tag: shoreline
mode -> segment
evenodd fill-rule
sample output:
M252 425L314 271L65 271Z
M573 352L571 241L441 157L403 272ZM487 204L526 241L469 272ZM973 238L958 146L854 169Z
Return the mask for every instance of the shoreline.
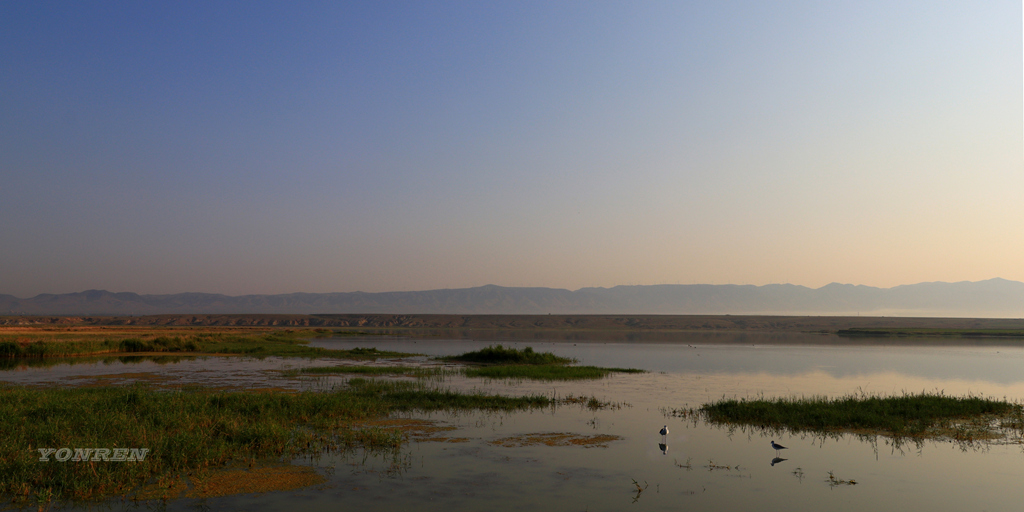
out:
M832 333L853 329L893 330L914 329L973 330L1024 330L1024 318L952 318L930 317L729 315L645 315L623 314L581 315L484 315L394 314L324 314L320 315L274 314L174 314L170 315L121 316L84 315L80 316L0 316L0 327L13 328L43 327L62 328L77 327L170 328L209 327L251 329L317 328L374 331L383 330L505 330L528 331L599 332L611 331L624 332L777 332Z

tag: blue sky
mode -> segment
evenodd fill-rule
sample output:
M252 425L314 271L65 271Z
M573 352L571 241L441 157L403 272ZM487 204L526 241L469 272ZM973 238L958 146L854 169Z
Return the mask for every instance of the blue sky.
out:
M145 293L214 292L226 294L430 289L484 285L576 287L674 283L800 284L817 288L832 281L883 286L938 280L1024 279L1024 241L1021 4L1013 2L806 2L203 2L0 2L0 215L5 249L0 252L0 292L24 297L97 288Z

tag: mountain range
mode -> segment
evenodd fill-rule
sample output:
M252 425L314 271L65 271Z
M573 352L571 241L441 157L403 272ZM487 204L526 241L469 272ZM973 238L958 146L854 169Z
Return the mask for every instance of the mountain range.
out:
M792 284L750 285L649 285L571 290L553 288L484 286L471 288L397 292L293 293L289 294L232 296L206 293L188 293L153 295L95 290L62 294L43 294L24 299L0 294L0 315L142 315L165 314L363 314L382 313L405 314L685 314L714 315L732 314L779 315L839 315L983 317L1024 318L1024 283L995 278L976 282L930 282L885 288L834 283L815 289Z

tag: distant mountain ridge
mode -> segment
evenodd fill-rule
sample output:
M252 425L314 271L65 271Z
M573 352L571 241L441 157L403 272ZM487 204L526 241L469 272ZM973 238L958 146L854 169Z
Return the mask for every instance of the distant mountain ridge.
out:
M815 289L791 284L753 285L656 285L585 288L574 291L564 289L488 286L472 288L398 292L294 293L289 294L232 296L204 293L153 295L95 290L63 294L44 294L25 299L0 294L0 315L133 315L178 314L523 314L668 314L720 315L724 314L946 316L1024 318L1024 283L997 278L977 282L931 282L885 288L834 283Z

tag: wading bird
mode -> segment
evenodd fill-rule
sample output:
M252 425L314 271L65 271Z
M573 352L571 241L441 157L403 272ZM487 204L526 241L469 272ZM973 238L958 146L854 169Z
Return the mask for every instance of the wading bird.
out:
M666 424L660 431L660 434L663 436L667 435L669 432L669 431Z
M772 440L770 444L772 448L776 450L778 456L780 450L788 448L779 444L778 444Z

